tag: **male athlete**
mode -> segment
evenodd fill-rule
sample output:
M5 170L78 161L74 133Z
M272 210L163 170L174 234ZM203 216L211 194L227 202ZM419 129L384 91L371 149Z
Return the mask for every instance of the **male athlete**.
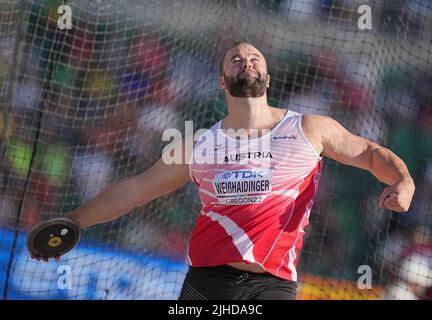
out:
M268 106L266 92L270 82L266 61L262 53L248 42L236 43L227 51L221 62L220 85L226 95L228 115L200 136L187 158L192 159L179 164L167 164L163 157L150 168L141 174L121 179L113 183L92 200L67 215L83 228L113 220L150 201L175 190L182 186L190 179L198 186L202 207L188 246L188 262L189 266L179 299L295 299L297 275L296 266L304 232L317 188L323 155L341 163L370 171L378 180L388 185L379 197L378 206L398 212L405 212L409 209L415 188L413 181L403 161L387 148L350 133L334 120L325 116L299 114L293 111ZM185 139L177 143L183 152L187 151ZM167 152L172 155L175 148Z

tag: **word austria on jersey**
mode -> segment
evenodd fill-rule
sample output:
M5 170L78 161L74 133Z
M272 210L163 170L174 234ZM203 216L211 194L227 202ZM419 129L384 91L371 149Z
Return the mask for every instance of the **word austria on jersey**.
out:
M273 158L273 157L270 151L266 152L261 152L257 151L259 152L251 152L234 154L227 156L226 154L224 162L227 163L232 162L236 162L240 161L244 159L260 159Z
M271 144L271 137L269 129L257 130L259 129L240 129L236 131L231 129L226 130L220 129L214 130L200 129L193 133L193 128L192 121L185 121L185 138L183 138L180 131L176 129L168 129L163 132L162 141L171 141L163 150L162 158L165 164L214 164L241 163L247 162L250 160L269 160L273 158L270 148ZM180 142L184 139L184 145ZM248 135L248 139L243 138Z

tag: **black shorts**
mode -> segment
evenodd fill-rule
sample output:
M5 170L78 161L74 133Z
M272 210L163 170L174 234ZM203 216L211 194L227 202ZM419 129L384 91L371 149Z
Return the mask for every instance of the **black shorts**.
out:
M289 281L275 276L269 273L255 273L240 270L227 265L210 267L194 267L190 266L185 278L181 292L178 300L295 300L296 296L297 283L294 281Z

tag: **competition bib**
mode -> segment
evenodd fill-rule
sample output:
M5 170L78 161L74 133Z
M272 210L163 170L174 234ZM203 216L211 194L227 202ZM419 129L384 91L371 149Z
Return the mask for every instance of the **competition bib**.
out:
M272 170L252 169L250 170L228 170L215 175L213 182L213 187L219 203L225 205L241 205L261 203L272 190Z

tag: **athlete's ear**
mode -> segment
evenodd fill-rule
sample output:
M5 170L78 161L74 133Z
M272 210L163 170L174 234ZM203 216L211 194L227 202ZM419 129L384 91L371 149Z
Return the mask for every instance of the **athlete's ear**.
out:
M221 75L219 77L219 84L223 91L224 90L226 89L225 79L224 81L224 77L225 76Z

